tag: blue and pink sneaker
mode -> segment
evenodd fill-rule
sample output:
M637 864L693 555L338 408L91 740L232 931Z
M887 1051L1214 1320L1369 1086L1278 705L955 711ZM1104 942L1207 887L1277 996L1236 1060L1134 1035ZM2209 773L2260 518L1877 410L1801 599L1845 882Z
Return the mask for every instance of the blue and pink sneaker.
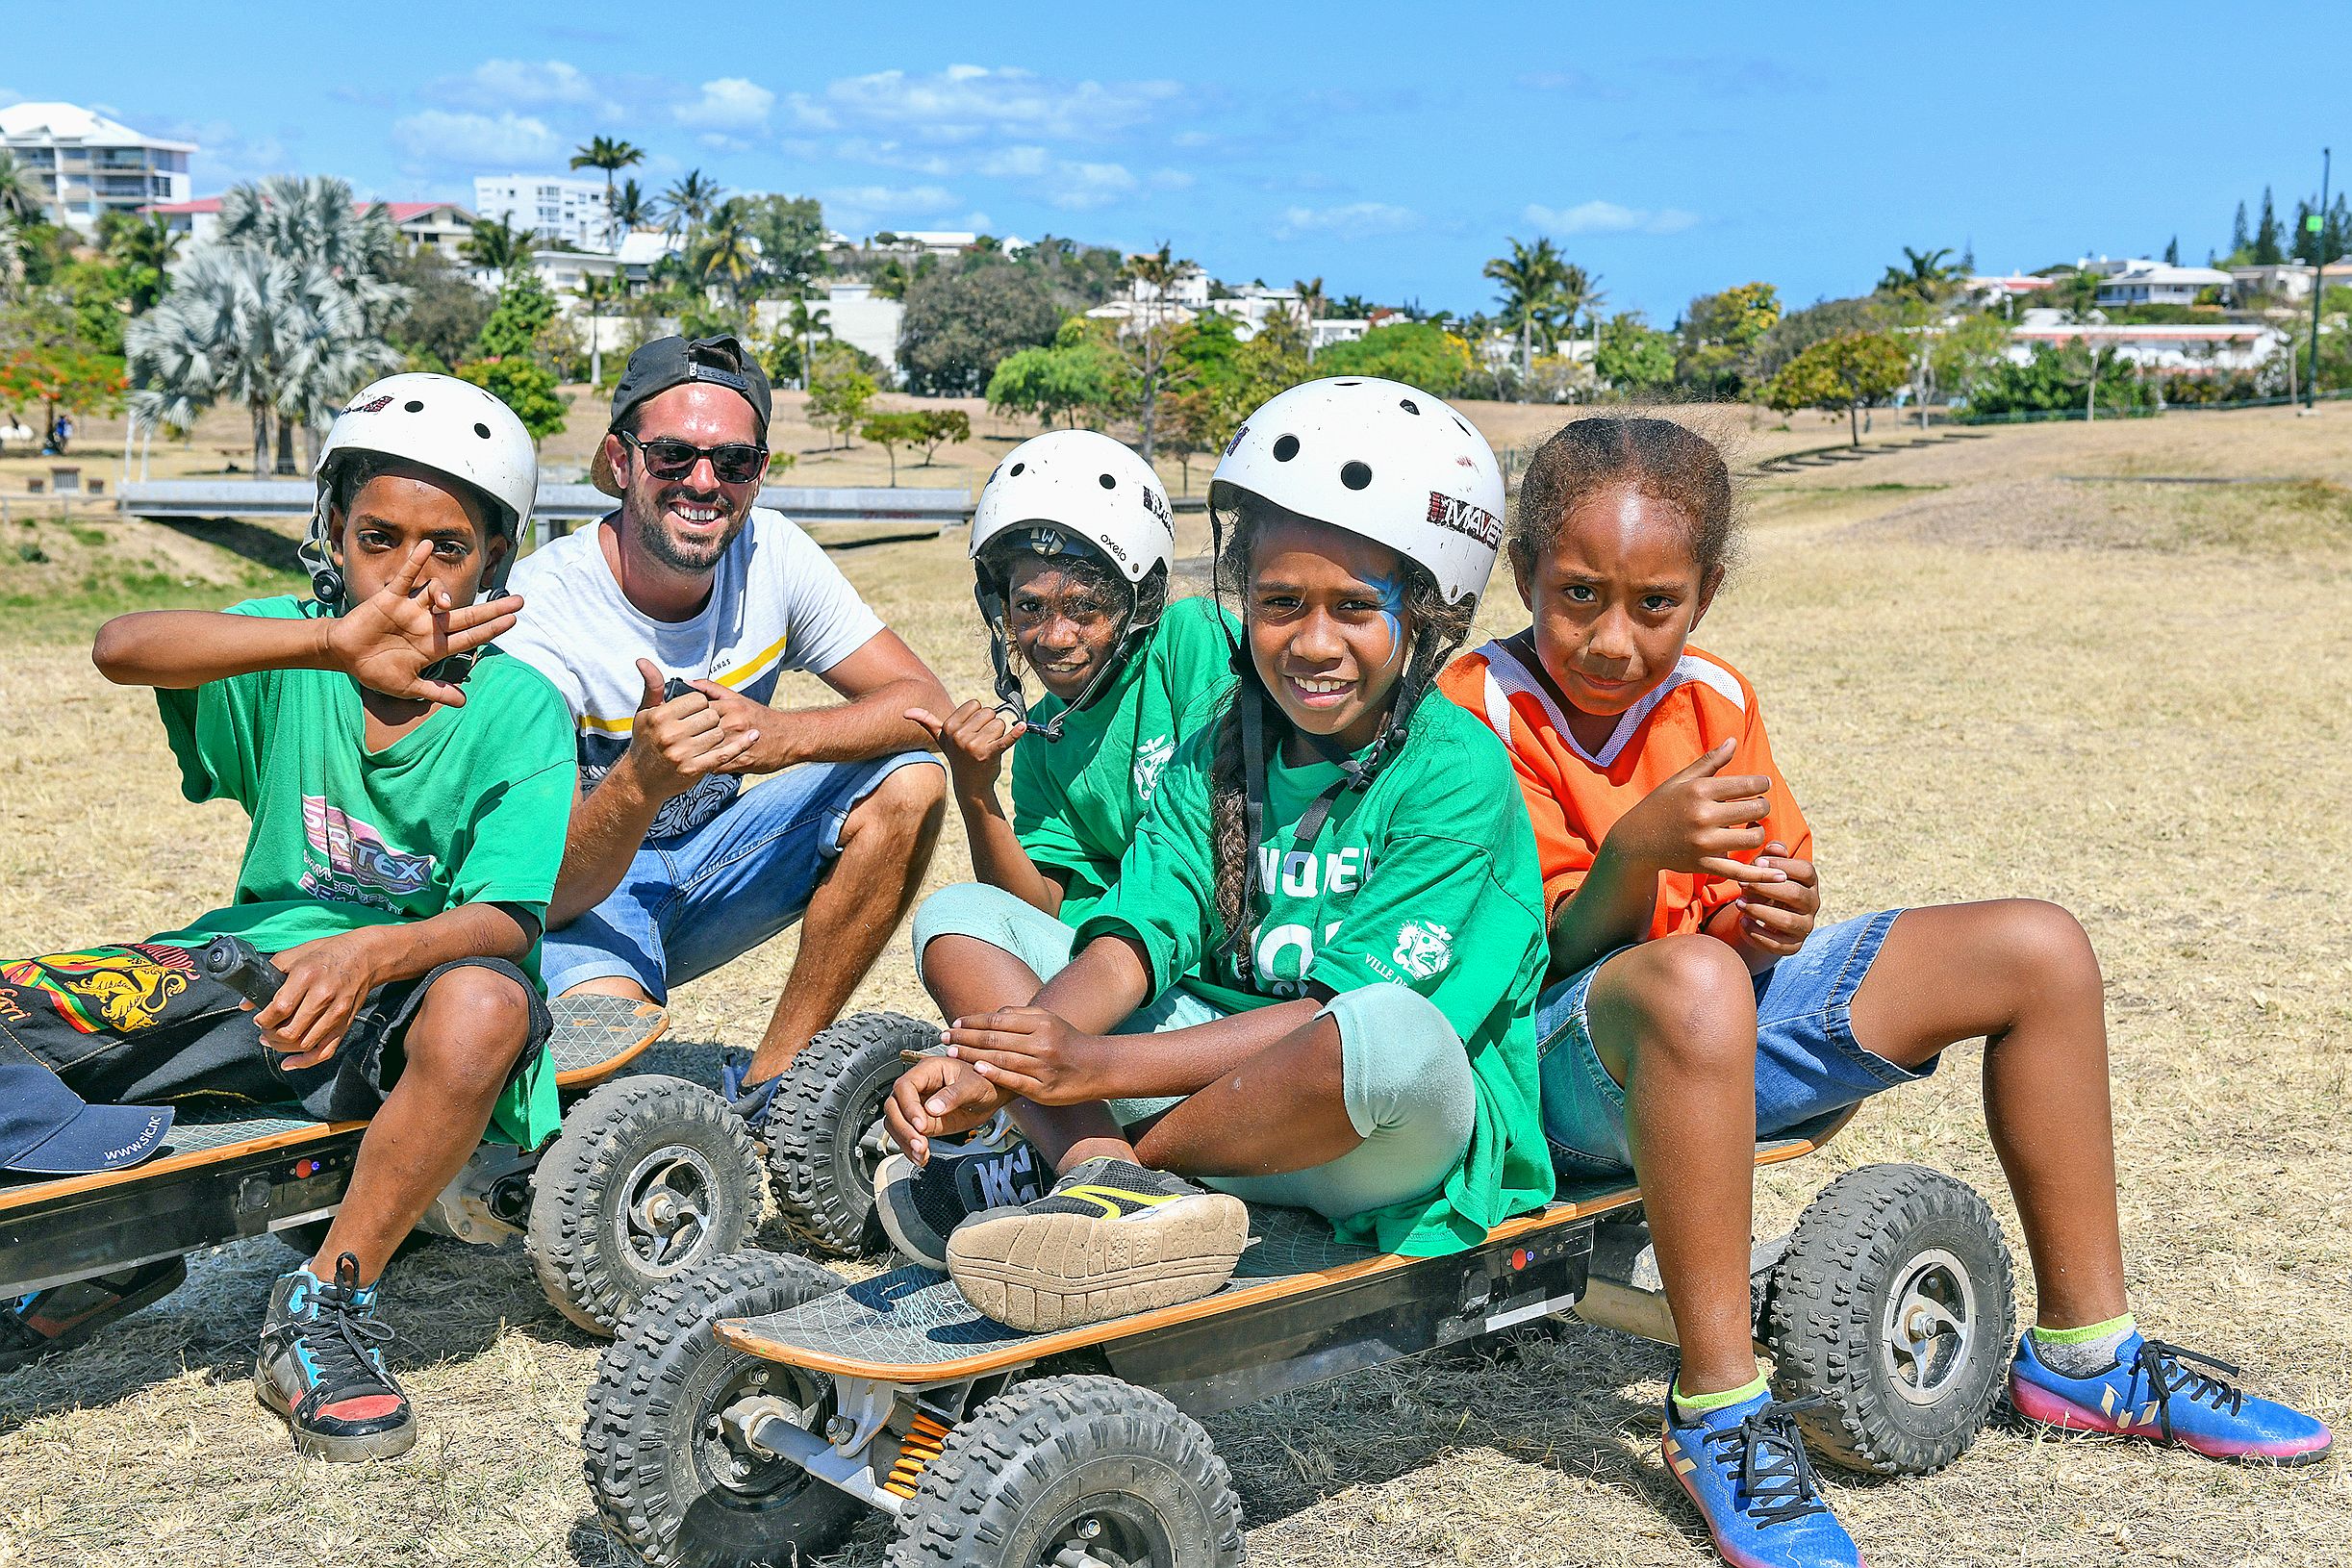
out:
M2116 1364L2095 1378L2073 1379L2048 1367L2036 1354L2031 1332L2023 1335L2010 1377L2011 1404L2029 1421L2056 1429L2124 1435L2181 1445L2212 1458L2291 1466L2319 1462L2332 1451L2332 1435L2326 1424L2287 1405L2246 1395L2230 1380L2240 1369L2225 1362L2133 1332L2118 1349Z
M1723 1559L1737 1568L1860 1568L1862 1559L1854 1542L1821 1498L1793 1415L1818 1400L1776 1404L1767 1392L1742 1403L1683 1417L1669 1392L1660 1447L1666 1465L1699 1510Z

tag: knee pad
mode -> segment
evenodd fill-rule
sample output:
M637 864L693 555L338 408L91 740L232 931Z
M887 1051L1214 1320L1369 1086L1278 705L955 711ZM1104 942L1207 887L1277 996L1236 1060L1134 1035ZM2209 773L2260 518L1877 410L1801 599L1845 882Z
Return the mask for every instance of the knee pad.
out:
M1381 983L1338 994L1323 1009L1340 1024L1346 1108L1359 1134L1369 1138L1378 1129L1394 1127L1419 1116L1435 1115L1467 1127L1475 1118L1476 1090L1464 1045L1443 1013L1426 998L1403 984Z
M913 922L913 946L919 967L929 942L939 936L950 934L967 935L1009 949L1009 908L1028 909L1016 896L981 882L952 884L929 895L918 905Z

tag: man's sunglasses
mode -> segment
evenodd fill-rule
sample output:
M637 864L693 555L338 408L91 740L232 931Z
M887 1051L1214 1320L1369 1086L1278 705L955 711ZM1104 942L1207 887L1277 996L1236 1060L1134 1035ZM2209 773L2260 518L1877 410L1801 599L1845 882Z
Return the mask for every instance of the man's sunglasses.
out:
M749 443L728 443L707 448L670 437L645 441L626 433L619 433L620 439L639 452L650 476L670 482L689 476L702 458L710 459L716 478L722 484L746 484L764 474L770 454L764 445Z

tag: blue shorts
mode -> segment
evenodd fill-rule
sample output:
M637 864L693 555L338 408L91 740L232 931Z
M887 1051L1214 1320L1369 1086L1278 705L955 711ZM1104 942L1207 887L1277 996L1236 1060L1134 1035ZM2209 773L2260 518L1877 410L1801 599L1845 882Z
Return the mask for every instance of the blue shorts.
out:
M845 820L888 775L904 766L940 763L929 751L909 751L863 761L795 766L745 789L717 816L686 834L644 844L617 887L601 903L544 938L540 967L550 998L591 979L630 977L658 1002L672 988L705 974L766 942L801 917L822 875L838 855Z
M1926 1077L1935 1070L1935 1057L1916 1070L1906 1069L1859 1046L1851 1030L1850 1004L1901 910L1885 910L1817 928L1798 952L1753 976L1757 1013L1756 1135L1765 1139L1825 1113L1845 1108L1885 1089ZM1537 1006L1542 1114L1555 1165L1564 1175L1631 1170L1624 1092L1604 1068L1590 1038L1585 1002L1593 976L1614 952L1543 992Z

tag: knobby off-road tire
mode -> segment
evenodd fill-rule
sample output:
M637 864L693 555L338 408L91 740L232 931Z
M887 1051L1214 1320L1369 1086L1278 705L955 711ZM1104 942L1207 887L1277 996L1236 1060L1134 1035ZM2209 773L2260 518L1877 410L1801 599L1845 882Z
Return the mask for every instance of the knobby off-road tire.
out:
M797 1256L749 1252L720 1258L663 1286L623 1321L620 1337L602 1353L589 1396L583 1438L586 1478L605 1526L654 1568L746 1568L749 1565L788 1564L836 1549L868 1509L786 1460L759 1460L729 1444L717 1414L748 1392L771 1392L811 1412L810 1424L821 1429L830 1410L830 1382L730 1350L717 1343L712 1330L719 1320L775 1312L842 1287L844 1281L822 1266Z
M569 1111L560 1134L537 1167L526 1235L527 1250L548 1301L572 1323L593 1332L607 1333L651 1291L703 1263L741 1248L761 1212L763 1180L756 1150L740 1118L713 1092L673 1076L645 1075L620 1078L596 1089Z
M1775 1356L1774 1393L1785 1401L1820 1395L1827 1403L1798 1419L1817 1450L1843 1467L1876 1474L1925 1475L1948 1465L1972 1444L2001 1393L2015 1333L2012 1265L1997 1218L1977 1192L1955 1178L1916 1165L1873 1165L1843 1175L1824 1189L1799 1219L1786 1252L1770 1274L1760 1336Z
M873 1178L885 1151L872 1142L885 1100L904 1067L900 1051L937 1046L939 1025L887 1012L855 1014L814 1035L782 1075L766 1127L773 1192L787 1230L801 1244L825 1254L847 1256L887 1250L888 1242L874 1214Z
M1104 1376L1064 1376L1025 1382L988 1402L955 1429L906 1506L888 1561L892 1568L1047 1568L1083 1554L1124 1568L1232 1568L1242 1560L1241 1514L1227 1467L1199 1425L1159 1395Z

